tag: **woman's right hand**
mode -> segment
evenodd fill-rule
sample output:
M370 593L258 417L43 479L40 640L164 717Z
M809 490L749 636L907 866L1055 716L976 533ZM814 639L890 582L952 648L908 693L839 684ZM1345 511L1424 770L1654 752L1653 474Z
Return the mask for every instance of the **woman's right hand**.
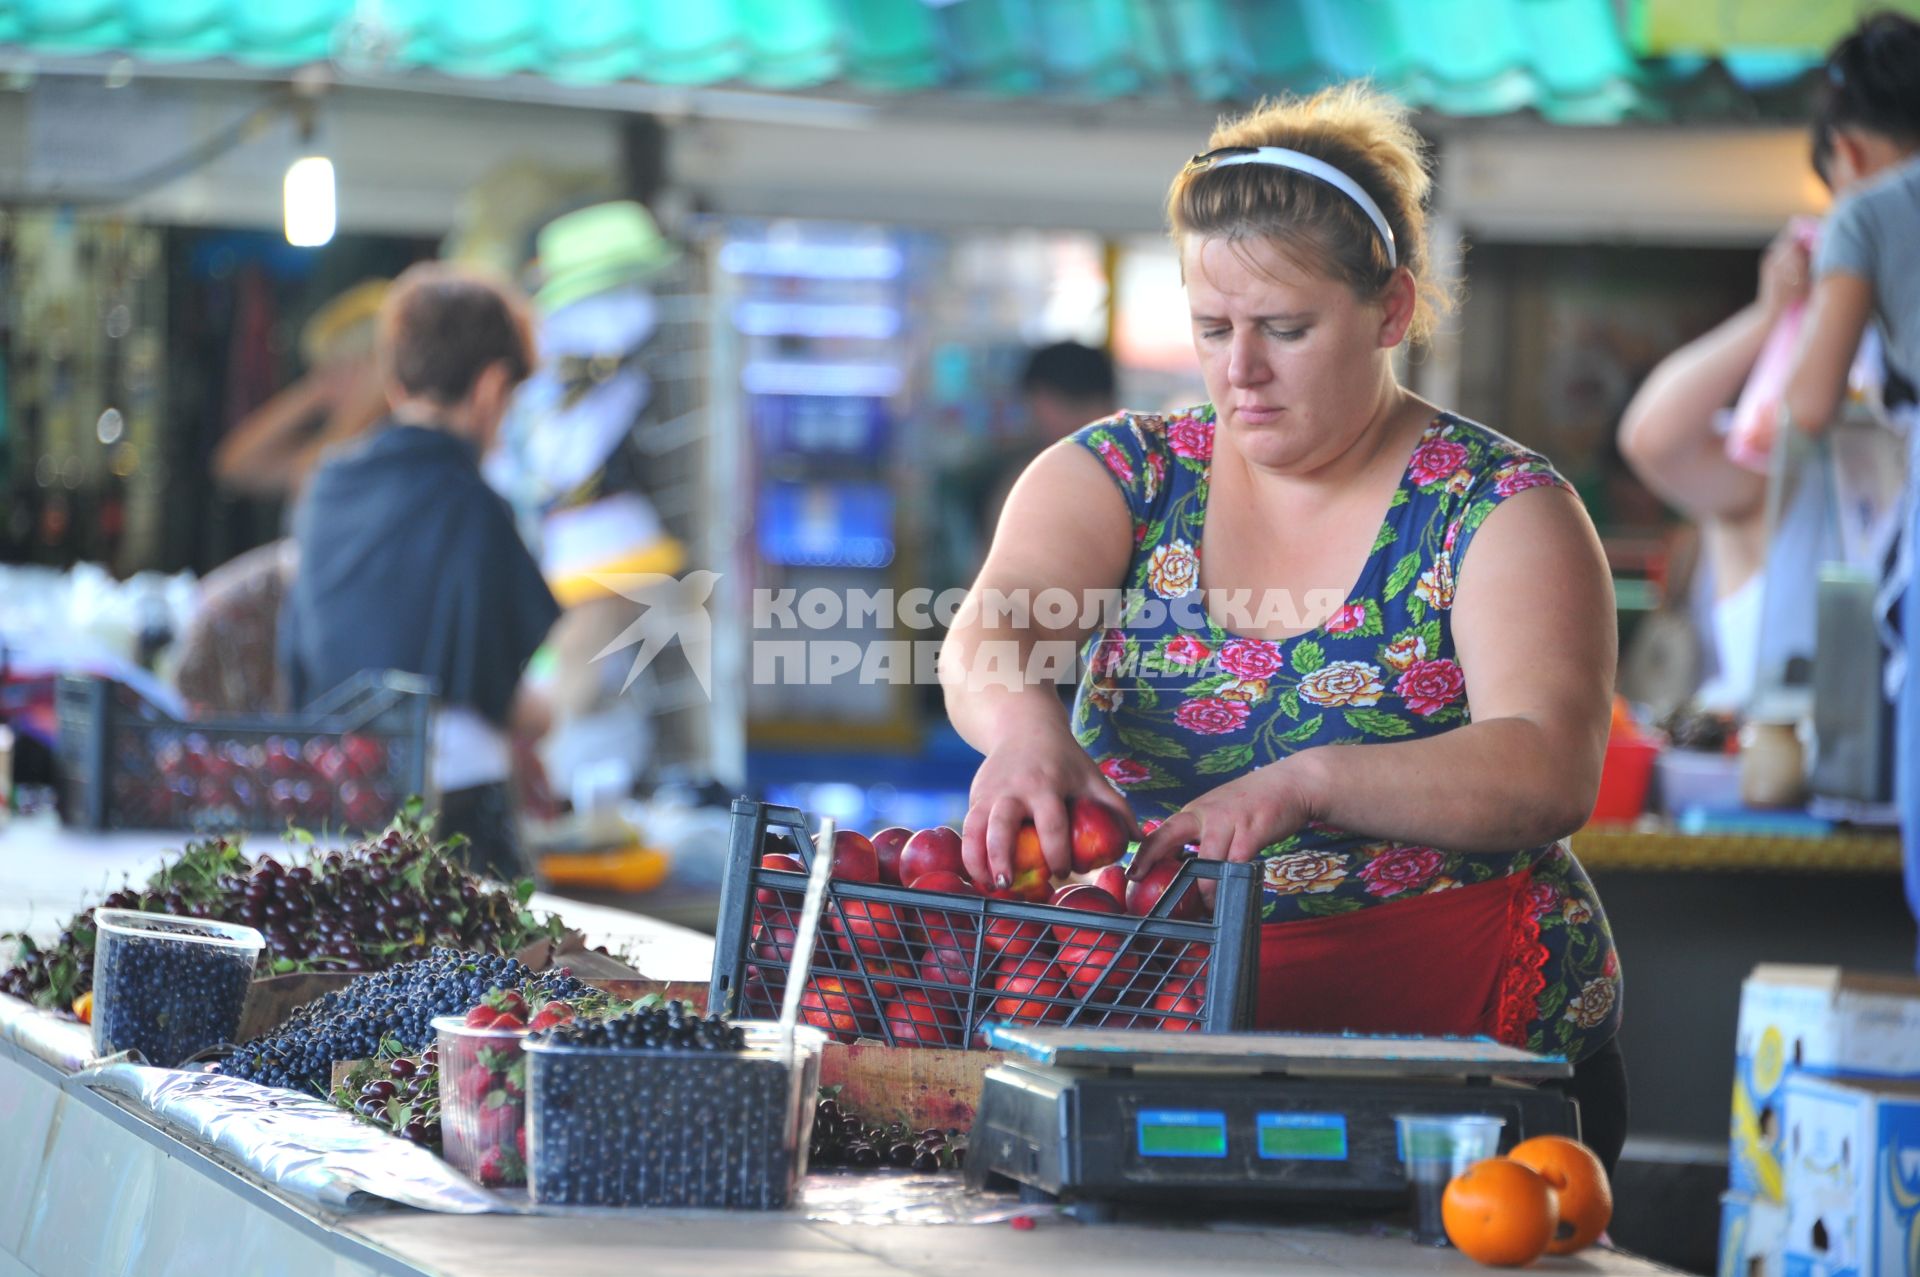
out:
M1811 287L1811 255L1797 226L1790 224L1777 234L1764 254L1760 267L1757 300L1766 312L1776 317L1789 306L1805 300Z
M963 856L970 878L992 890L1002 890L1012 881L1015 837L1023 823L1033 823L1052 876L1061 879L1073 870L1068 803L1072 800L1100 802L1113 810L1133 837L1138 835L1130 810L1069 732L1063 715L1034 725L1028 730L1007 733L989 752L974 776L963 831Z

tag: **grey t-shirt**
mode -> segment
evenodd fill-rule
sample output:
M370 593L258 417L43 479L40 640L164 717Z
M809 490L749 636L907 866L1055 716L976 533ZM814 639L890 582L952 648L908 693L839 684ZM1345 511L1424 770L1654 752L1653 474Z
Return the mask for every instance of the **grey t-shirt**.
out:
M1909 159L1841 197L1827 220L1816 258L1816 276L1842 271L1865 279L1873 288L1874 314L1882 329L1888 365L1910 382L1920 379L1920 156Z

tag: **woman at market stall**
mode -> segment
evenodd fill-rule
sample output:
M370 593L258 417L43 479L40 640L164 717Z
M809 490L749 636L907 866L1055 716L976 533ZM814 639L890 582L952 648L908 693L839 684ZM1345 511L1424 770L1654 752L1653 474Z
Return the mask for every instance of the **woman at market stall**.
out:
M1491 430L1424 402L1397 383L1393 352L1428 332L1445 291L1430 271L1423 206L1430 188L1418 138L1398 104L1361 86L1276 102L1222 126L1173 180L1167 209L1189 296L1195 346L1212 403L1169 416L1124 413L1089 425L1039 457L1013 489L981 576L941 655L949 710L959 732L986 755L972 786L963 850L977 881L1008 881L1016 831L1030 820L1057 875L1069 869L1068 801L1130 806L1146 832L1130 873L1191 845L1204 857L1265 863L1259 1025L1277 1029L1481 1034L1573 1060L1588 1141L1610 1166L1624 1139L1627 1082L1617 1044L1622 980L1607 925L1591 884L1563 842L1593 808L1607 733L1616 644L1609 574L1585 511L1550 463ZM1083 670L1071 716L1045 685L995 674L1064 642L1083 643ZM996 590L1015 600L1062 588L1083 601L1126 590L1127 616L1103 629L1057 610L977 607Z

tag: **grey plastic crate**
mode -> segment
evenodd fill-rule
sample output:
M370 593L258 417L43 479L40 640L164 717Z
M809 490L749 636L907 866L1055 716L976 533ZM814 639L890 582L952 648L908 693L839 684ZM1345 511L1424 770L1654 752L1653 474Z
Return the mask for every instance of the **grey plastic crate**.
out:
M976 1049L981 1025L996 1020L1226 1032L1251 1026L1255 997L1260 870L1257 866L1190 860L1149 916L1136 918L1052 906L836 880L831 883L810 974L807 1021L842 1039L866 1037L894 1044ZM783 851L813 863L812 823L798 809L735 801L708 1005L745 1018L772 1018L792 973L791 932L806 888L805 874L760 868L762 855ZM1002 990L994 984L1029 939L1053 967L1029 989ZM1204 922L1174 919L1170 911L1208 879L1215 884L1215 908Z

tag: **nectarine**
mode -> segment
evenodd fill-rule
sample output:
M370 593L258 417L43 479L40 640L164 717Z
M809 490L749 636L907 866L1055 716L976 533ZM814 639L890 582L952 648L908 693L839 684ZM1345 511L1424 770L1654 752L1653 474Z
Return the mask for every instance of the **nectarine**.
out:
M880 881L894 885L906 885L900 873L899 866L902 849L913 832L903 827L889 827L876 832L870 840L875 850Z
M1073 854L1073 872L1086 874L1119 861L1126 852L1127 838L1124 826L1120 818L1111 807L1092 799L1077 799L1071 805L1070 829Z
M983 943L986 949L1002 958L1022 958L1032 954L1045 942L1047 933L1045 926L1037 922L1005 917L990 917L984 927ZM988 899L1011 900L1020 899L1009 892L995 892Z
M947 1007L937 1006L925 991L910 987L902 989L898 1000L887 1004L884 1010L884 1021L895 1045L946 1046L959 1044L959 1018Z
M1129 884L1125 903L1128 914L1143 917L1150 914L1179 874L1183 862L1178 858L1156 862L1144 875ZM1205 908L1196 884L1188 887L1171 908L1169 917L1186 920L1199 920L1205 916Z
M966 873L960 834L944 825L917 831L906 842L900 854L899 871L902 882L911 885L930 873L947 872L962 876Z
M863 835L851 830L838 830L835 836L833 849L832 877L842 880L860 882L877 882L879 877L878 858L873 844Z
M811 979L801 996L801 1017L805 1022L844 1040L876 1033L878 1026L873 1004L866 996L839 977L819 976Z
M1067 1010L1066 1006L1037 999L1063 997L1066 985L1059 972L1052 963L1042 958L1026 958L1016 962L1003 964L994 980L994 988L1003 995L993 1002L993 1012L998 1018L1036 1023L1063 1020Z

